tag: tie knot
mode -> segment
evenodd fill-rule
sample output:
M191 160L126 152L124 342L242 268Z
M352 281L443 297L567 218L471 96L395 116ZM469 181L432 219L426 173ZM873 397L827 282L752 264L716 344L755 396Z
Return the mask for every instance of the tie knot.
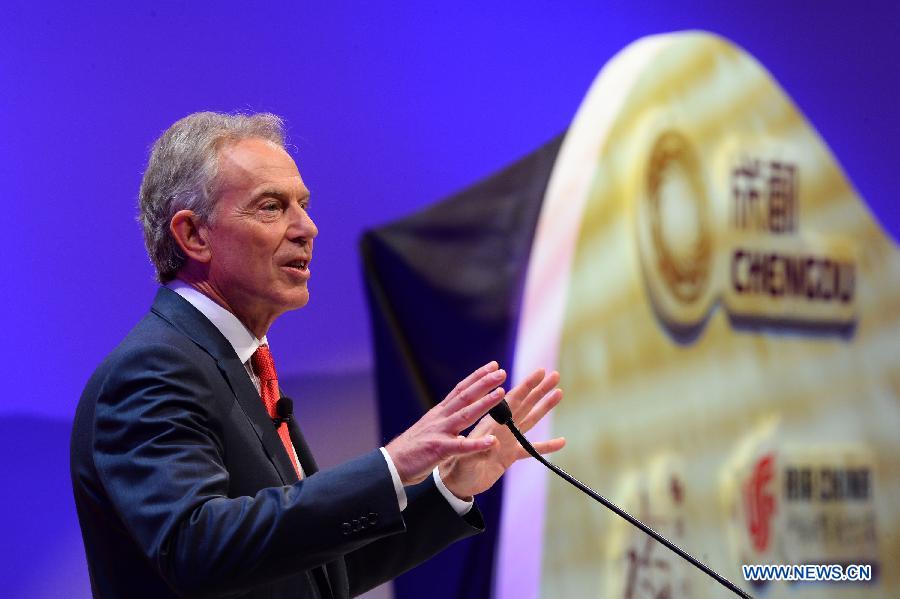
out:
M260 345L251 358L253 368L259 378L264 381L270 380L277 380L277 377L274 362L270 351L268 345Z

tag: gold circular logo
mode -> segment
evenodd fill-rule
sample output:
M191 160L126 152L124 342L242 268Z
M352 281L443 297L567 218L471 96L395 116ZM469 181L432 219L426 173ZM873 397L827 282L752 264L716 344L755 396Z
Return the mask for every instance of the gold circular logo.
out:
M677 132L667 131L660 136L653 147L647 170L647 199L649 206L650 231L657 269L671 294L681 303L692 304L701 297L710 279L712 249L710 215L698 160L685 138Z
M646 283L656 312L673 333L690 333L705 320L715 300L714 277L715 244L713 207L708 196L703 167L688 137L679 131L666 127L651 137L645 167L640 176L636 205L639 249Z

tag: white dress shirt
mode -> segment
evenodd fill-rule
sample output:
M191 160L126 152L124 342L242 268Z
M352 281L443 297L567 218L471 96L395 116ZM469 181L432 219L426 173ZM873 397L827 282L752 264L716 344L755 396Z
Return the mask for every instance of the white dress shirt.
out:
M251 357L260 345L268 344L266 336L259 340L245 327L235 315L199 291L177 279L167 284L167 287L181 296L199 311L219 330L232 346L236 354L244 366L250 379L259 393L260 391L260 382L251 365ZM432 473L437 489L459 515L464 515L471 509L473 502L459 499L446 487L441 479L437 467ZM400 510L405 510L407 503L407 497L395 465L383 446L379 449L383 455L392 478Z

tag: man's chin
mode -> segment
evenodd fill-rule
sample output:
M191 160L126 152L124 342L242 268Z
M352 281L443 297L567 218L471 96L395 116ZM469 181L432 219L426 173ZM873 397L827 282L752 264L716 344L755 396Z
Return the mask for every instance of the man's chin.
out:
M291 311L299 309L305 307L309 301L310 297L309 292L306 290L301 294L291 293L292 297L285 303L288 305L287 311Z

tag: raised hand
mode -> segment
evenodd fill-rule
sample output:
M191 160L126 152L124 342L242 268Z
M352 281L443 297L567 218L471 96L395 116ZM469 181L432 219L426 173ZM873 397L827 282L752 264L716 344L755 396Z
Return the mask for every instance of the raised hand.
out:
M480 452L453 456L441 462L439 472L444 485L459 498L467 499L490 488L516 460L529 456L506 427L498 424L489 416L485 416L466 438L472 441L488 438L496 438L497 442L487 443ZM524 433L528 431L562 400L562 390L555 387L559 382L559 373L554 371L546 375L543 369L538 369L507 394L507 400L518 428ZM565 439L560 437L546 441L532 443L539 453L543 454L557 451L565 446Z
M484 451L491 448L498 441L492 434L464 437L458 434L476 422L504 397L504 390L500 387L507 375L496 362L491 362L475 371L458 384L445 399L430 410L412 426L388 444L385 448L390 456L404 486L421 482L440 463L448 458Z

